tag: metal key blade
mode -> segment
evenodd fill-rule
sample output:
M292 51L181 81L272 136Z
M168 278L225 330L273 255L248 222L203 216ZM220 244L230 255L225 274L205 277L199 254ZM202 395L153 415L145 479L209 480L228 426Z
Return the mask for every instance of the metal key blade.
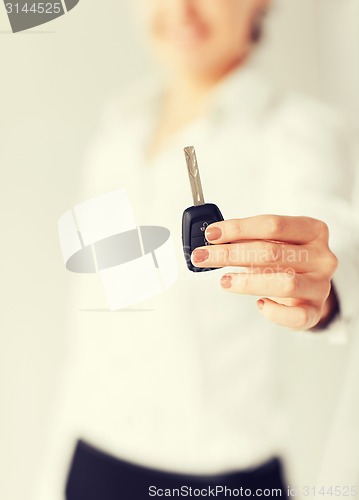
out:
M190 181L193 198L194 205L196 206L204 204L204 200L202 187L200 177L198 165L195 150L196 149L192 146L184 148L187 165Z

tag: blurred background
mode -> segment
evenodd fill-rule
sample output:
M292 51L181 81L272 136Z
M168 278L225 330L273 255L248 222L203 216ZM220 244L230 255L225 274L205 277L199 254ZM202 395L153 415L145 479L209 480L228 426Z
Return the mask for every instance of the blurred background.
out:
M0 50L1 56L0 89L0 160L1 170L0 193L1 252L0 325L0 499L12 500L28 498L45 447L50 419L57 393L67 349L66 330L66 299L71 277L64 269L57 238L57 219L78 201L77 190L86 147L95 132L103 102L136 79L156 69L130 18L130 1L99 2L95 0L82 0L74 10L52 22L29 31L12 35L5 10L0 7ZM277 0L268 19L265 48L258 52L256 65L281 85L307 94L341 108L355 119L359 119L359 0ZM308 361L307 380L299 381L303 391L293 392L292 411L302 423L293 439L297 442L293 465L302 484L313 484L335 410L347 354L347 346L331 346L319 339L309 345L298 337L297 357L288 361L291 368L293 387L300 386L295 379L295 367L305 360L307 348L316 354ZM309 454L302 444L301 432L312 432L316 439Z

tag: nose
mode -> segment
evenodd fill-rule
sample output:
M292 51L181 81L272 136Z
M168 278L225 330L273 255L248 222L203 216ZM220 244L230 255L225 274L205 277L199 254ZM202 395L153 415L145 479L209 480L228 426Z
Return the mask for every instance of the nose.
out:
M169 4L171 4L170 8L172 12L174 17L179 20L184 21L191 19L194 17L196 11L195 4L196 4L195 0L167 0Z

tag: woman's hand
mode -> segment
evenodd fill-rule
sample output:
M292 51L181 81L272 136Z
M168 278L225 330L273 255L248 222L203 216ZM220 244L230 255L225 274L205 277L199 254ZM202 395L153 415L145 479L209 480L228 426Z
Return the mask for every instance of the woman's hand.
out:
M197 267L213 267L238 266L247 268L247 272L225 274L221 280L221 286L227 291L242 294L256 295L263 297L256 303L264 316L275 323L295 329L309 329L326 322L338 304L330 282L338 264L337 258L330 250L328 244L329 231L327 226L324 222L308 217L295 217L272 215L261 215L254 217L217 222L207 227L205 235L211 245L195 249L191 255L192 263Z

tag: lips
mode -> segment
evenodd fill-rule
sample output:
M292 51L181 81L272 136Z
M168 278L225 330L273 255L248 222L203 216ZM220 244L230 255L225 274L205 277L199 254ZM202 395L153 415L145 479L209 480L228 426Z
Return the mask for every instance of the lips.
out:
M184 24L166 29L164 31L164 35L167 40L176 45L186 47L193 46L202 42L207 38L208 34L208 30L204 26L199 24L192 23L190 24Z

